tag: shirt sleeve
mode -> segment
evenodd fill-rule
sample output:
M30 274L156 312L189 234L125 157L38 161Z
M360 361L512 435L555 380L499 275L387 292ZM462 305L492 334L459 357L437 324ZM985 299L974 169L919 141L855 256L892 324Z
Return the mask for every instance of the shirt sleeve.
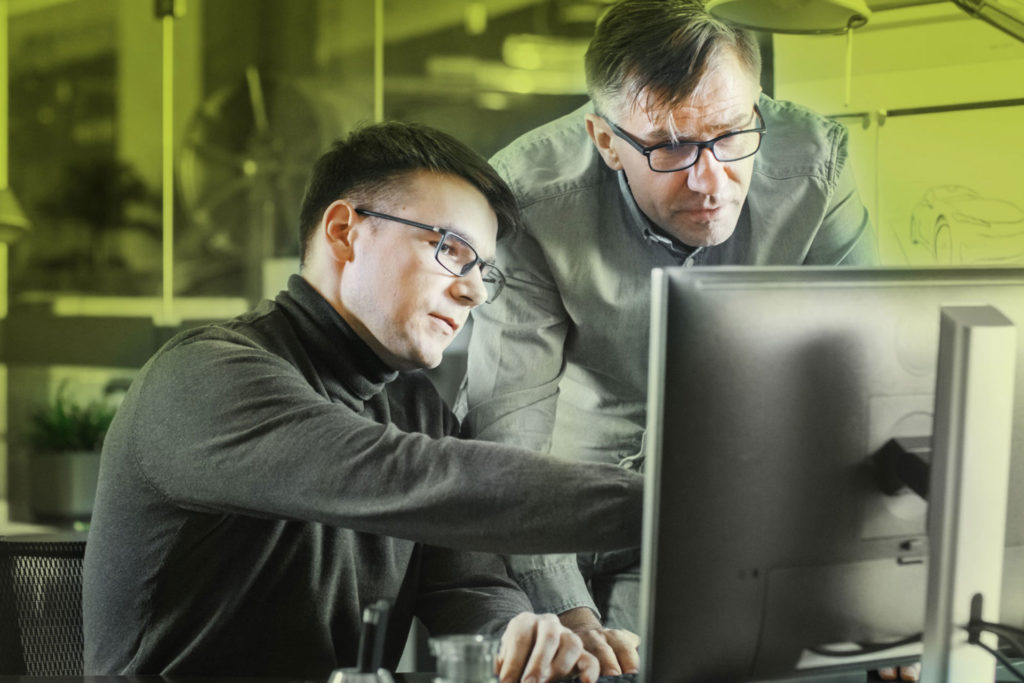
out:
M405 431L363 415L359 400L331 401L314 390L300 372L278 356L240 342L204 339L169 348L150 366L130 413L117 415L128 424L127 437L118 443L156 493L186 509L310 521L433 545L489 552L560 552L638 546L642 511L642 477L609 466L564 462L515 447Z
M821 225L805 261L809 265L831 265L872 266L878 263L876 236L866 208L860 198L848 153L848 132L844 126L836 124L832 136L831 190Z
M502 559L494 554L466 552L424 545L423 549L421 578L417 595L416 614L433 635L468 633L500 635L510 620L519 613L532 610L529 599L508 575Z
M529 597L534 611L541 613L549 613L558 614L577 607L588 607L600 618L600 613L577 564L576 555L570 554L550 554L546 555L513 555L506 558L509 572Z
M496 301L473 310L473 327L469 345L466 379L458 404L464 433L468 437L515 444L539 452L549 452L559 385L565 366L564 346L569 326L568 317L538 245L532 237L522 231L499 242L497 260L506 271L507 284L502 294Z

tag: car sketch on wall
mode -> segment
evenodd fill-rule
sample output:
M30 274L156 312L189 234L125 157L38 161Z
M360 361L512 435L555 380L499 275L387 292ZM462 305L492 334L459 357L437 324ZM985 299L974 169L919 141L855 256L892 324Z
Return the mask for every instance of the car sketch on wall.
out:
M911 215L908 244L904 245L905 256L911 264L968 265L1024 264L1024 209L1009 200L981 196L972 188L959 185L942 185L929 188L915 206Z

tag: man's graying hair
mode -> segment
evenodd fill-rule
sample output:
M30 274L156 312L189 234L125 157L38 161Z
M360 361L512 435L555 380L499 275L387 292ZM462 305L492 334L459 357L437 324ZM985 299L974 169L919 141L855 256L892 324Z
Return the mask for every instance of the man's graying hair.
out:
M358 204L389 201L400 194L410 172L423 171L462 178L477 188L486 199L497 217L499 238L515 230L519 220L517 203L510 189L486 160L467 146L446 133L421 124L393 121L360 127L344 139L337 140L315 163L305 191L299 218L300 261L304 262L309 240L327 208L338 199L348 199Z
M624 108L662 106L675 107L691 95L709 63L724 49L731 49L743 65L747 67L755 82L760 81L761 61L758 43L751 32L730 25L710 15L704 7L703 0L622 0L610 8L600 21L586 54L585 63L588 91L599 112L614 115L625 113ZM646 98L643 102L637 101L641 94Z

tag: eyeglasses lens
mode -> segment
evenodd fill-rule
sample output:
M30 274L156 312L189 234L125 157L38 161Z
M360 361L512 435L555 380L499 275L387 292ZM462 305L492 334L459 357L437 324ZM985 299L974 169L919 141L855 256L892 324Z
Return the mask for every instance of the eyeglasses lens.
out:
M501 292L505 284L504 276L497 268L489 264L484 263L482 266L482 277L487 293L487 302L493 302Z
M436 254L438 261L448 270L455 275L463 276L470 270L477 260L477 254L470 244L453 233L446 233L437 249Z
M760 146L761 134L756 131L738 133L715 141L711 151L720 162L736 161L747 157L755 153ZM663 147L652 150L649 157L651 166L655 171L669 171L681 169L691 166L696 162L698 153L700 149L699 145L682 143L677 145Z
M454 275L465 276L475 267L480 266L482 278L488 295L487 302L493 301L500 293L504 285L504 277L497 268L480 260L476 251L468 242L453 233L446 233L436 251L436 257L439 263L447 270Z

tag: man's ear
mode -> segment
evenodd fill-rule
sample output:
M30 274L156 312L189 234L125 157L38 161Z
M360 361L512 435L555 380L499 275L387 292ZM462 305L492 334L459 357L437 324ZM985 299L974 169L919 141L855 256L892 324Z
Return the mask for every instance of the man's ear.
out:
M348 200L341 199L335 201L324 211L319 228L320 237L324 242L327 254L335 261L340 263L351 260L354 236L353 229L359 222L361 217L356 213L355 208Z
M588 112L585 116L585 123L587 132L598 152L602 157L608 167L616 171L622 169L622 164L612 144L613 133L605 121L598 115Z

